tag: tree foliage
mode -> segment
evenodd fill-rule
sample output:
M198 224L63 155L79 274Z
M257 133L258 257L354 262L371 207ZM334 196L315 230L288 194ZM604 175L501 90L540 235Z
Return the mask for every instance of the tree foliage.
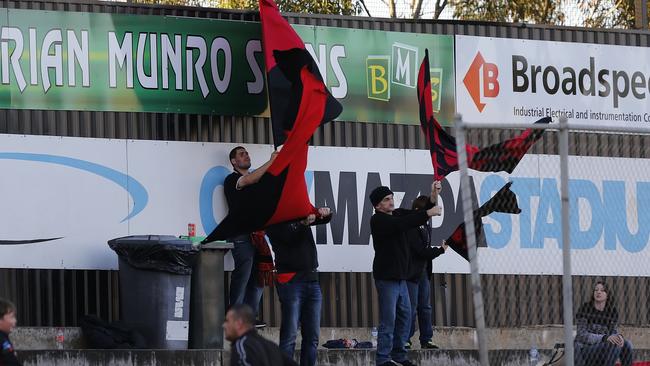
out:
M281 12L307 13L316 14L326 14L355 15L359 13L361 8L358 0L302 0L298 1L292 0L275 0ZM154 4L197 6L232 9L241 9L254 10L258 9L258 0L131 0L131 2Z
M204 6L213 2L212 0L207 1L199 0L127 0L127 2L132 3L155 4L165 5L188 6Z
M453 19L483 21L508 22L522 22L542 24L564 25L566 17L561 7L563 0L393 0L381 0L388 8L390 18L403 17L416 19L423 18L439 19L442 12L447 6L453 8ZM595 28L618 28L631 29L635 28L635 0L576 0L582 21L581 26ZM357 15L377 15L367 13L364 0L275 0L281 12L324 14ZM139 3L196 6L236 9L258 10L258 0L126 0L130 2ZM399 15L397 12L399 2L400 9L409 9Z
M434 7L433 19L439 19L440 16L442 12L448 4L448 0L436 0Z
M635 6L635 0L580 0L579 5L582 12L585 18L584 23L584 27L605 28L618 28L631 29L635 28L635 17L636 13Z
M544 0L538 1L516 0L453 0L452 4L455 19L470 20L505 22L524 22L542 24L564 24L565 15L560 8L561 0Z
M303 0L299 1L291 0L275 0L281 12L307 13L318 14L329 14L352 15L356 15L360 13L360 4L355 0Z
M394 18L403 17L415 19L426 18L439 19L440 15L450 1L447 0L432 0L428 1L420 0L411 0L408 4L408 13L404 14L398 14L397 9L397 2L401 0L381 0L388 8L389 12L389 17ZM402 0L402 5L406 4L407 0Z

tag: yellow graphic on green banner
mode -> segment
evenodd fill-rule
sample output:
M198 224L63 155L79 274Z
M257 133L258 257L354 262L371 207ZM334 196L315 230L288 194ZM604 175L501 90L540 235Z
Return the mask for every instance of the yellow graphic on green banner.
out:
M390 100L390 89L389 76L391 71L390 68L390 58L387 56L368 56L366 60L366 68L367 84L368 98L377 100L388 101Z
M430 68L430 78L432 93L432 98L433 112L439 112L441 107L442 94L442 90L443 68Z

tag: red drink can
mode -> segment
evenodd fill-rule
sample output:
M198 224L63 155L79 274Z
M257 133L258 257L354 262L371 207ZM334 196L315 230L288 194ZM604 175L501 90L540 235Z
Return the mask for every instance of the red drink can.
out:
M193 237L196 236L196 227L194 223L189 223L188 226L188 235L189 237Z

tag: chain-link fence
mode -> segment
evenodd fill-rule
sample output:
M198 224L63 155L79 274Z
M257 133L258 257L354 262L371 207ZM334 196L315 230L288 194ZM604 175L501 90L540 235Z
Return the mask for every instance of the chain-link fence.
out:
M425 19L456 20L462 19L483 20L489 21L494 19L477 18L473 8L466 8L461 17L456 14L457 5L463 2L436 0L422 0L421 2L412 0L334 0L319 1L311 0L307 2L294 2L290 1L278 2L281 11L303 13L318 12L353 15L374 18ZM597 0L557 0L550 3L554 15L544 22L552 22L552 25L594 28L635 28L635 5L631 1ZM257 0L105 0L107 1L146 4L218 8L245 10L257 10ZM497 6L511 15L497 17L505 22L512 21L521 21L533 24L537 22L534 15L538 9L524 7L516 9L517 5L507 8L502 2ZM477 13L486 2L476 2ZM645 8L647 11L647 3L643 3ZM529 14L522 16L521 12Z
M509 347L526 353L531 365L549 364L563 354L562 365L614 364L617 359L623 366L648 357L644 352L631 352L632 348L647 349L647 336L643 330L650 320L649 242L650 234L650 213L645 209L650 202L650 161L644 148L650 129L605 129L601 127L555 123L548 125L536 124L529 130L513 129L513 125L463 123L459 117L456 132L457 147L488 140L495 145L458 149L459 173L447 177L451 185L458 185L460 192L471 192L463 202L465 226L476 228L476 236L465 230L469 263L464 263L472 275L478 346L483 366L508 364L510 355L502 349L504 326L518 326L524 329L508 340Z
M609 0L564 0L553 2L559 16L560 22L554 25L581 27L594 27L592 26L623 28L630 25L630 17L634 18L634 4ZM419 9L418 17L422 19L432 19L453 20L458 19L455 14L454 1L423 0L418 9L417 1L407 0L358 0L360 10L359 16L384 17L392 17L409 19L414 18L414 13ZM394 12L391 11L391 4L394 4ZM436 9L443 4L442 9Z

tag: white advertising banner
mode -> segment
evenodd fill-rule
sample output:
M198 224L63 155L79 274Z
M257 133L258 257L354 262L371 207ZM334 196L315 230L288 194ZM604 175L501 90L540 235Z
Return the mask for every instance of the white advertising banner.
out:
M565 113L570 123L617 127L636 127L650 123L650 48L639 47L497 38L467 36L455 35L457 110L467 122L514 123L532 122L544 116L557 117Z
M127 235L148 234L186 235L188 223L196 223L197 236L210 231L227 213L223 191L223 180L232 171L226 156L235 144L115 140L32 136L0 135L0 168L4 173L0 185L0 200L4 208L0 213L0 268L76 268L117 269L117 257L107 244L110 239ZM428 194L432 180L430 157L426 150L413 150L328 147L311 147L306 177L313 204L332 208L336 213L330 224L313 228L318 247L320 270L330 272L366 272L371 270L373 255L369 221L373 211L367 196L377 185L388 185L395 193L397 206L408 207L418 195ZM570 157L571 237L574 274L649 276L650 212L639 209L650 202L650 160L620 158ZM472 172L472 193L481 204L510 180L522 211L519 215L495 213L483 219L487 246L479 248L480 272L499 274L558 274L562 272L559 166L558 156L526 155L512 175ZM432 220L434 244L449 236L462 220L457 171L444 180L441 200L443 215ZM470 268L464 259L451 250L434 260L435 272L468 273ZM265 163L272 150L269 145L246 145L254 167Z

